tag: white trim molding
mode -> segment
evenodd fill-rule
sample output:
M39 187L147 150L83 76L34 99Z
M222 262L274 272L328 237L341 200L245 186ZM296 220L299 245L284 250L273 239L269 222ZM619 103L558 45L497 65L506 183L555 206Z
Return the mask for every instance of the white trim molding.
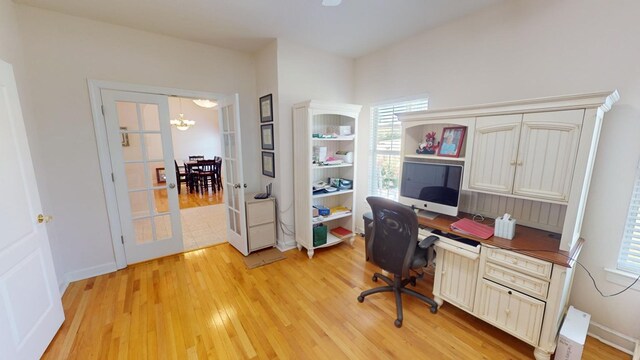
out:
M634 356L632 360L638 360L639 352L639 340L630 337L595 322L590 321L588 335L604 343L628 354Z
M606 280L612 283L622 286L626 288L631 284L637 279L639 275L634 274L616 269L604 268L606 275ZM640 291L640 280L633 285L630 289L637 291Z
M113 272L118 270L115 262L111 262L103 264L94 266L70 272L65 274L63 283L58 284L61 296L61 298L71 282L82 280L93 277Z

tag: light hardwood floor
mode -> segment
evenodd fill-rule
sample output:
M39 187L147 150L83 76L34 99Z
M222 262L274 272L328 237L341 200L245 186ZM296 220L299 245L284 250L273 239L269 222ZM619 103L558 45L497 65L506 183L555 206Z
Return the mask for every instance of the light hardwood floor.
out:
M293 250L286 253L287 259L247 271L239 253L226 243L217 246L134 265L117 272L72 283L63 296L66 321L44 355L44 359L329 359L530 359L534 348L446 303L434 316L426 305L410 297L404 297L404 325L399 329L394 327L395 307L393 295L389 293L372 295L361 304L355 299L361 291L379 285L370 279L376 267L364 262L364 241L358 237L353 246L342 244L326 249L319 249L311 261L304 252ZM632 358L589 337L583 360ZM427 276L418 283L417 290L431 296L432 281Z

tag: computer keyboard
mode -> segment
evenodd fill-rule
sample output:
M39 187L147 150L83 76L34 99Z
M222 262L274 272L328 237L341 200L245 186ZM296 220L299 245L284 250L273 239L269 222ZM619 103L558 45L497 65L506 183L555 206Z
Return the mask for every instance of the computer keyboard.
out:
M434 229L426 227L420 226L419 225L418 233L420 238L424 238L431 235L434 230Z

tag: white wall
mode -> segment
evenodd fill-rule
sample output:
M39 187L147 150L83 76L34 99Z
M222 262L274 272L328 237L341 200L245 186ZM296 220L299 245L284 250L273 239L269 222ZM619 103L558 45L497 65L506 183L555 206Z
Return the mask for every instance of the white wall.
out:
M430 108L437 108L615 89L619 89L622 99L605 117L582 234L586 241L580 261L590 270L605 293L617 292L622 287L606 282L603 268L615 266L636 168L640 155L640 65L640 47L636 45L640 32L637 16L640 12L640 2L628 0L612 2L604 0L546 0L533 2L521 1L508 2L414 37L356 61L356 102L364 105L424 93L430 93ZM570 301L577 308L592 314L592 320L634 338L640 338L640 292L630 291L614 298L602 298L593 287L585 272L578 268ZM360 141L359 161L366 164L368 144ZM367 170L360 167L359 178L367 178ZM359 134L370 131L363 122ZM366 194L358 192L362 204ZM361 205L358 217L366 209ZM370 117L366 107L365 118Z
M246 137L244 163L245 177L250 187L257 188L257 130L254 126L257 112L255 97L255 65L252 57L246 54L52 12L21 5L17 7L20 34L23 39L25 66L28 70L27 78L33 99L34 116L29 120L36 133L29 137L43 149L40 164L36 168L36 175L46 179L50 197L48 212L55 218L51 243L60 283L75 275L107 269L115 264L98 161L96 143L87 88L87 78L226 94L239 93L243 137Z
M293 186L293 162L294 154L292 132L292 104L312 99L343 103L353 103L354 65L353 60L304 47L278 38L277 45L278 103L276 146L276 176L278 181L276 193L281 212L281 219L289 228L294 229ZM289 236L285 236L283 242L287 245L294 245L296 240Z
M0 59L13 65L13 67L20 99L31 155L35 170L38 175L37 182L43 210L43 213L48 214L52 213L47 188L48 188L46 178L44 174L37 172L43 163L41 156L41 149L40 144L36 140L37 130L33 120L33 102L29 92L29 88L27 82L27 71L25 65L22 42L20 31L18 24L18 5L14 4L11 0L0 0ZM50 244L56 242L55 233L51 230L56 226L55 222L46 225ZM53 252L54 265L60 263L62 260L57 252ZM63 274L59 266L56 266L56 274L59 280Z
M222 156L221 139L218 118L218 108L204 108L197 105L190 99L182 98L182 110L185 118L196 122L194 126L189 129L183 131L171 126L174 157L180 166L185 161L191 155L204 155L206 159L212 159L216 156ZM180 98L172 97L169 100L169 105L170 119L176 119L180 112Z

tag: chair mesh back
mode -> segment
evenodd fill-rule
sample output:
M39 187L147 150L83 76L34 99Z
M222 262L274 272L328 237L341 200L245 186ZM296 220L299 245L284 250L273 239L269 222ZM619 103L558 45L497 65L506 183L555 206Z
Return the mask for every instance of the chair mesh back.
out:
M411 208L394 201L378 197L368 197L367 200L371 207L373 215L373 232L368 244L368 249L370 256L370 261L387 271L400 276L407 276L408 272L417 244L417 235L418 227L417 216Z

